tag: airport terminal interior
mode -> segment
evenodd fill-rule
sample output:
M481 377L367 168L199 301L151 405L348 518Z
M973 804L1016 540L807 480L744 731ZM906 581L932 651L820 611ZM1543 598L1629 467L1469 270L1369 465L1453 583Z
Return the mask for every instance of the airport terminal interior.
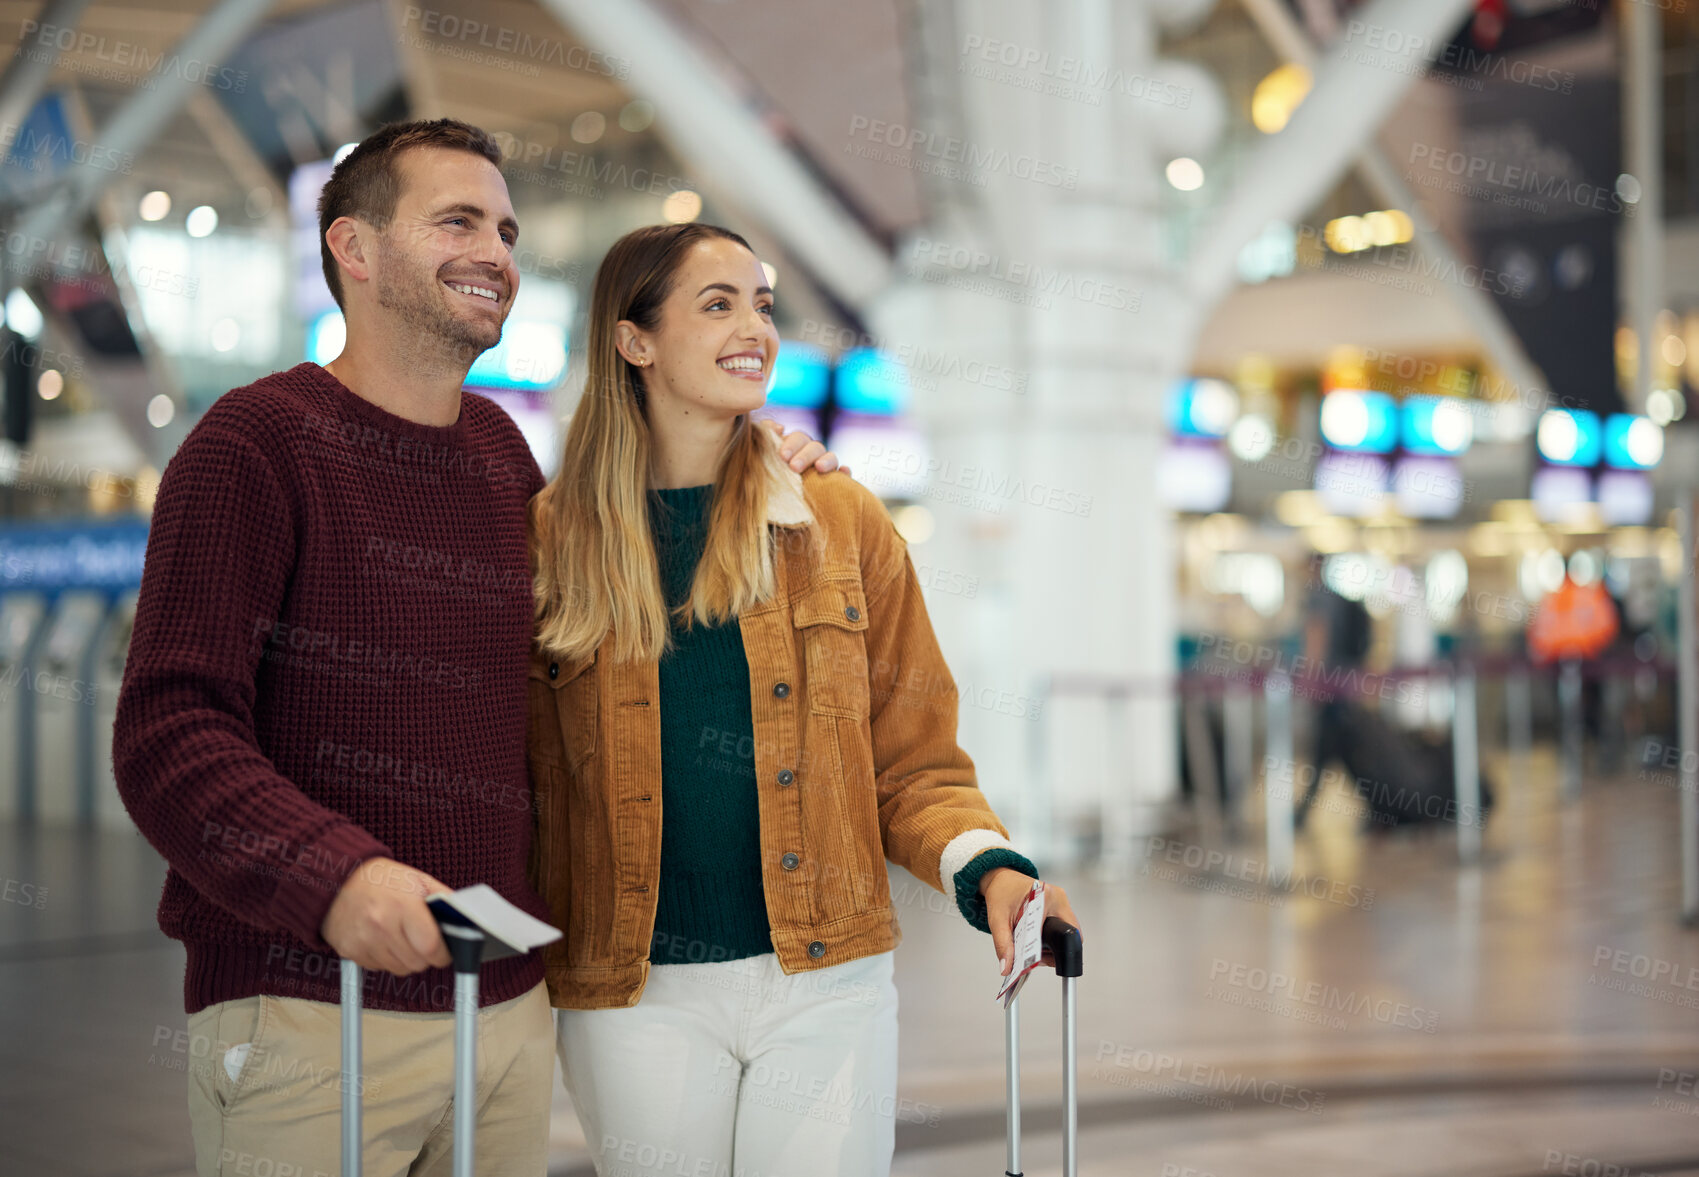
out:
M349 330L322 273L318 198L335 165L386 122L453 117L492 133L520 232L512 312L464 384L509 414L548 478L585 385L592 280L612 243L644 224L721 224L748 239L774 291L779 348L760 415L821 440L886 507L907 548L957 694L957 737L1014 847L1068 892L1084 946L1068 1022L1062 980L1040 966L1019 994L1021 1166L1030 1177L1559 1177L1699 1176L1699 593L1699 147L1699 3L1651 0L0 0L0 352L0 1171L25 1177L185 1177L196 1172L186 1089L207 1058L185 1027L185 949L155 919L168 863L131 820L113 770L113 731L160 483L179 446L221 396L278 370L336 360ZM962 1177L1007 1171L1008 1061L996 955L949 896L892 864L900 1043L893 1174ZM592 1177L598 1154L556 1073L548 1174ZM835 1096L748 1071L775 1104L830 1117Z

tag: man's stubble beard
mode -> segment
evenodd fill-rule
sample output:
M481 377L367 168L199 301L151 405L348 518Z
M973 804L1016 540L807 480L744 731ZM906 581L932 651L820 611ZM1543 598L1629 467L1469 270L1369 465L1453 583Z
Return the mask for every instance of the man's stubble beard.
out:
M424 282L415 279L418 269L408 266L385 266L380 269L376 284L377 304L394 314L421 353L437 352L469 367L477 358L500 341L500 326L492 333L481 324L470 323L456 317L441 301L445 296L434 292L446 288L434 273Z

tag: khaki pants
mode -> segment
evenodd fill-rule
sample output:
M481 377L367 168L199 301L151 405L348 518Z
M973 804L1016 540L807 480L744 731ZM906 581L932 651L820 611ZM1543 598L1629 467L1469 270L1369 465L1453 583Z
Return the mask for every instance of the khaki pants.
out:
M341 1074L339 1005L266 995L213 1004L189 1018L193 1047L188 1101L199 1177L335 1177L340 1171ZM453 1015L365 1011L363 1027L364 1177L437 1177L451 1172L453 1069ZM553 1072L553 1026L545 988L540 984L524 995L480 1010L477 1070L477 1173L503 1177L543 1177L546 1171Z

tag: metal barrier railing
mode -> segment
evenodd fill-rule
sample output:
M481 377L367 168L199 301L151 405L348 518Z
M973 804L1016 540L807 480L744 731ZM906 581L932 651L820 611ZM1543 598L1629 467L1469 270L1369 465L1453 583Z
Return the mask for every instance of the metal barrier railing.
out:
M1267 762L1292 766L1295 787L1294 695L1320 700L1353 697L1318 677L1294 676L1281 668L1233 667L1231 675L1194 671L1164 679L1085 675L1055 676L1039 685L1040 719L1032 744L1034 789L1024 790L1015 815L1024 836L1058 856L1048 754L1053 701L1061 697L1097 697L1111 704L1168 701L1179 707L1182 736L1193 756L1193 798L1202 813L1214 797L1223 797L1221 823L1232 831L1247 788L1254 779L1255 699L1262 697ZM1375 678L1395 683L1441 680L1450 688L1457 856L1464 865L1480 862L1483 844L1479 683L1483 677L1503 680L1506 743L1514 762L1525 765L1533 743L1533 673L1546 670L1520 658L1484 657L1376 673ZM1620 657L1560 662L1557 678L1561 759L1560 795L1566 805L1579 799L1582 776L1582 682L1589 677L1608 681L1629 671L1681 672L1679 699L1692 699L1693 651L1686 648L1676 664ZM1699 911L1699 848L1695 820L1695 773L1699 768L1693 709L1678 701L1681 712L1684 915ZM1264 781L1264 834L1269 878L1290 878L1295 861L1297 789L1275 789ZM1124 800L1106 788L1099 803L1103 862L1121 864L1133 857L1137 832L1129 827ZM1198 713L1191 704L1220 695L1222 711L1222 755L1217 777L1212 735L1199 739ZM1129 724L1110 724L1111 739L1120 743ZM1111 748L1111 763L1128 762Z

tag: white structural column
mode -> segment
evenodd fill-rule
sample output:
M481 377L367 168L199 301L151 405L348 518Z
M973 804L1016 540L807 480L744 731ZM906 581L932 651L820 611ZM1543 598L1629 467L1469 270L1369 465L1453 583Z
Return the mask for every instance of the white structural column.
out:
M1205 152L1222 119L1219 90L1196 68L1154 61L1155 26L1146 5L1087 0L1052 7L997 0L955 7L948 36L927 37L950 57L928 63L932 75L959 76L959 125L923 129L962 137L965 160L982 160L974 182L934 190L934 224L907 244L897 284L869 309L875 334L933 358L937 373L914 396L931 449L931 473L919 499L937 518L936 534L912 550L920 565L977 579L973 599L934 593L932 610L963 697L961 731L989 797L1010 820L1018 844L1044 856L1070 856L1069 833L1102 824L1109 859L1125 859L1137 834L1155 829L1176 787L1173 693L1175 622L1170 518L1155 494L1155 468L1164 443L1163 394L1187 361L1175 316L1181 292L1160 251L1162 165L1174 154ZM1084 63L1072 98L1042 92ZM984 61L984 46L995 43L1016 66ZM887 475L876 459L865 474L875 485ZM983 63L1004 71L990 79L970 73ZM1133 689L1130 696L1106 689L1111 681Z
M1631 412L1644 413L1652 385L1656 349L1662 345L1654 326L1666 296L1663 251L1662 87L1661 12L1657 5L1632 3L1619 6L1624 41L1623 86L1625 137L1625 169L1638 183L1640 191L1628 237L1627 317L1637 341L1637 367L1630 406Z

